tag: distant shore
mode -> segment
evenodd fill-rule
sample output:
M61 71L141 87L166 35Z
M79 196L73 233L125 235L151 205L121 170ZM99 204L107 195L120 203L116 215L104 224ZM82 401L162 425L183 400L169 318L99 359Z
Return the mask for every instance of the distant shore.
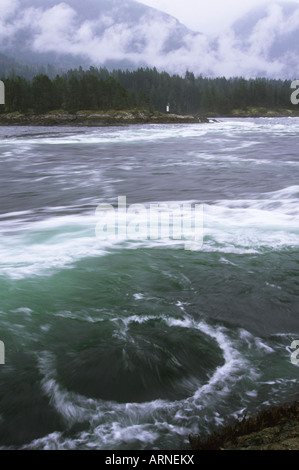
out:
M267 117L271 118L288 117L299 117L299 106L294 106L290 109L281 108L279 109L271 109L263 107L249 107L245 109L234 109L231 113L220 115L222 116L213 114L213 117L226 117L233 118L231 117L245 118L263 118ZM212 116L211 112L206 114L207 118L208 117Z
M61 111L51 112L47 114L40 115L36 114L25 114L20 113L0 114L0 125L26 125L35 126L33 125L46 126L64 125L73 126L101 126L112 125L135 124L144 124L148 123L153 124L193 123L208 122L212 121L212 119L205 118L192 115L185 115L167 114L156 112L134 111L108 111L104 112L96 111L80 111L72 114Z
M46 114L23 113L17 112L12 113L0 114L0 125L58 126L104 126L134 124L166 124L211 123L219 122L220 118L260 118L269 117L273 118L277 117L299 117L299 109L289 109L271 110L264 108L249 108L245 110L235 110L228 114L207 113L204 115L184 115L137 110L117 111L113 110L105 111L93 111L89 110L70 113L62 110L52 111Z

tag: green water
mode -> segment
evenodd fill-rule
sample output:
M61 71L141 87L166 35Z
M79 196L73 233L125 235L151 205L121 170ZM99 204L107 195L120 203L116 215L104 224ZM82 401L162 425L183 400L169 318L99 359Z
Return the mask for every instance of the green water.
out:
M5 365L0 365L0 443L2 447L46 449L178 449L188 445L188 433L195 432L205 434L245 410L252 413L263 406L294 399L298 396L298 366L291 362L291 343L299 338L298 304L299 164L298 155L299 119L226 120L216 125L156 125L107 128L1 128L0 243L0 340L5 343ZM193 251L185 250L185 240L150 239L143 234L129 239L102 239L96 236L98 204L110 204L116 207L119 196L126 196L128 204L176 203L178 207L188 204L203 204L203 245Z

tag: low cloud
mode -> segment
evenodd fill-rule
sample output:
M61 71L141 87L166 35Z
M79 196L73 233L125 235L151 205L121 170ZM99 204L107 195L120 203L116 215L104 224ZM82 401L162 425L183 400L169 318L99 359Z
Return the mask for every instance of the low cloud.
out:
M299 8L286 17L281 6L275 4L270 6L266 15L259 20L246 38L239 36L232 28L217 38L191 32L179 24L177 20L152 9L140 16L137 22L124 20L111 10L91 20L83 20L75 10L67 2L60 3L50 8L20 8L20 3L16 0L1 0L0 42L10 48L15 44L16 37L26 37L23 46L34 52L41 53L51 52L81 56L90 61L91 65L102 66L109 60L120 61L126 60L138 66L145 65L174 73L184 74L187 69L197 74L216 76L241 76L248 77L264 76L293 78L299 74L299 62L295 44L280 56L275 58L270 53L275 42L299 30Z

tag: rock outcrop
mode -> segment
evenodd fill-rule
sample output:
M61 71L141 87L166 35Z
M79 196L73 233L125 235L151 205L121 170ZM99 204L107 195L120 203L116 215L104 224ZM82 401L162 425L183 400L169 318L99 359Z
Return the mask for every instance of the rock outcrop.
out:
M109 111L105 112L93 111L81 111L71 114L60 111L52 112L48 114L42 115L15 113L7 114L0 114L0 125L33 125L46 126L65 125L88 126L101 126L110 125L133 124L142 124L146 123L157 124L190 123L209 122L209 120L200 119L192 115L187 115L165 114L158 112L134 111Z

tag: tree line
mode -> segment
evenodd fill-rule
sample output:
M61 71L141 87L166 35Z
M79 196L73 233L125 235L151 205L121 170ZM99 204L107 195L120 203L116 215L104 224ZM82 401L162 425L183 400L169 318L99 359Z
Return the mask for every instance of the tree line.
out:
M191 72L187 71L184 77L163 72L159 72L156 68L139 68L135 71L123 70L108 71L108 69L91 67L87 71L79 67L51 78L46 73L39 73L31 79L13 73L8 77L1 79L5 82L6 96L6 104L0 108L0 112L4 113L15 112L30 112L41 114L56 110L62 110L72 113L81 110L123 110L136 108L165 112L168 102L171 112L178 114L196 114L213 113L223 115L228 115L234 110L245 110L249 107L262 107L273 110L290 108L290 87L291 81L265 78L245 79L241 77L227 78L223 77L215 78L197 77Z

